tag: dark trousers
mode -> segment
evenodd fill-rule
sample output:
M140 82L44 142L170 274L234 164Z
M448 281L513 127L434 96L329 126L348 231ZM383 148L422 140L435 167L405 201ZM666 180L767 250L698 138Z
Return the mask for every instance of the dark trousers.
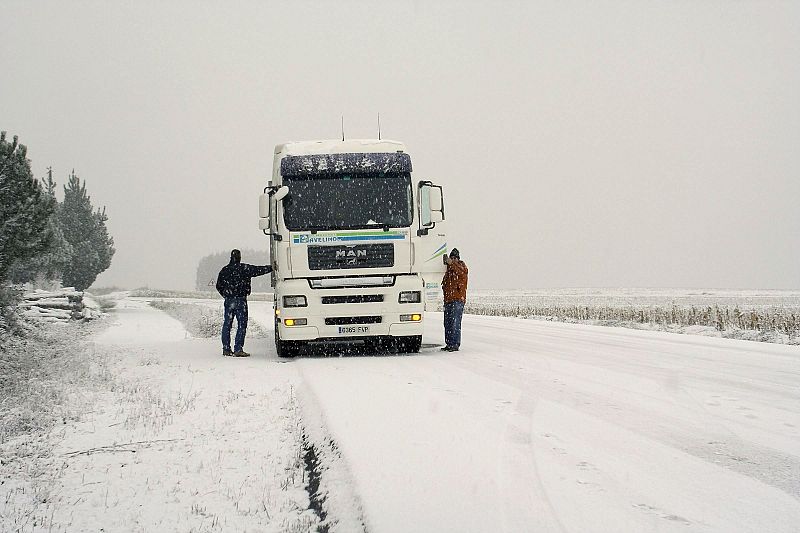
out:
M224 320L221 333L223 349L230 350L231 341L230 336L233 321L235 316L237 322L237 330L235 338L234 351L241 351L244 345L248 320L248 312L247 301L245 297L226 297L224 301Z
M444 302L444 318L445 342L447 346L456 348L460 347L461 341L461 325L464 307L464 302L460 301Z

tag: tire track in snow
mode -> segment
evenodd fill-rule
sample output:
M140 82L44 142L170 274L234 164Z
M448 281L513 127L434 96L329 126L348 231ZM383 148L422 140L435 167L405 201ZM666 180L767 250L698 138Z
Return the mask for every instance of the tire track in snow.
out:
M547 488L541 477L537 460L537 452L533 437L534 429L534 416L537 406L537 399L523 393L515 403L514 412L509 416L504 435L504 452L498 455L499 478L506 493L510 490L521 490L518 486L509 487L505 481L514 480L524 488L528 488L527 494L528 508L535 517L535 529L546 531L567 531L559 516L559 512L549 495ZM532 520L524 524L507 524L503 531L520 531L529 529L533 525ZM520 510L515 508L502 513L504 517L518 515Z
M296 397L301 408L304 438L307 445L309 476L313 471L316 478L313 485L309 479L309 495L312 501L312 507L323 520L320 530L335 532L351 532L360 531L367 533L367 527L360 498L357 493L356 486L348 467L326 425L325 418L316 395L305 379L303 362L297 359L294 364L301 379L296 390Z
M777 449L746 441L720 422L721 416L712 414L680 385L681 373L689 373L688 380L700 383L706 378L697 374L710 371L702 367L684 365L680 373L670 368L652 366L646 361L639 365L638 374L630 371L639 361L622 365L633 380L651 381L662 393L641 394L621 389L612 395L614 387L597 376L569 374L554 368L548 361L567 363L566 370L577 365L603 372L618 372L617 361L611 361L604 369L597 354L597 347L589 360L581 362L579 357L568 351L574 343L566 341L562 348L542 353L534 348L538 342L535 332L524 332L531 340L505 335L504 348L514 347L525 348L531 356L544 359L535 363L543 372L534 382L528 376L510 369L511 363L507 361L502 370L497 367L491 350L481 350L481 355L456 357L447 360L459 367L518 389L523 395L535 382L536 393L541 397L563 404L630 430L709 462L719 465L777 488L800 500L800 458ZM654 410L636 401L647 397L657 404L669 401L673 406L670 412L684 415L678 416ZM614 416L623 407L609 402L610 396L619 399L619 395L631 397L624 408L627 418ZM487 347L497 346L483 340L489 335L479 335L470 342ZM648 359L654 356L643 347L625 347L633 352L647 353ZM731 375L732 380L741 384L741 376ZM588 344L588 340L580 338L580 345ZM501 325L490 324L488 329L495 329ZM675 354L669 353L672 358L684 360ZM573 383L569 388L564 383Z

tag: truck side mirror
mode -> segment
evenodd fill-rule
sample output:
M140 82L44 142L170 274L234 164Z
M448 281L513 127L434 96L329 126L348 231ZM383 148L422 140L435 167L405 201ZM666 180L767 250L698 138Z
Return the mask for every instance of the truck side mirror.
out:
M269 216L269 196L266 194L260 194L259 197L259 217L262 219L267 219Z
M443 192L441 186L436 185L429 181L419 181L420 225L420 229L417 231L418 235L424 235L439 222L444 220Z
M276 189L272 188L271 183L265 188L264 193L259 196L259 227L265 235L270 235L278 241L283 240L280 234L273 233L271 224L272 218L271 207L273 198L277 201L283 200L289 193L289 188L286 186L282 186Z

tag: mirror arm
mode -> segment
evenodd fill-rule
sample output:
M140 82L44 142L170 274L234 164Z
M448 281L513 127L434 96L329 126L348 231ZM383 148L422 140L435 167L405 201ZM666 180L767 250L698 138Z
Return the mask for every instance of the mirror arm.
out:
M444 220L445 219L444 206L444 201L443 188L444 187L432 184L431 183L431 187L439 189L440 193L441 207L441 209L435 211L439 211L442 215L442 219Z
M281 235L277 233L272 233L266 230L262 230L265 235L272 237L274 237L275 240L279 242L283 240Z

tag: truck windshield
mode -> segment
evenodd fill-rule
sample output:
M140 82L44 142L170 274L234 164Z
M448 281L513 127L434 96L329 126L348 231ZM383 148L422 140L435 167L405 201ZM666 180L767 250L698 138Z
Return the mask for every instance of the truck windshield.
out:
M409 227L412 220L412 199L410 173L405 173L382 174L356 174L350 175L332 174L309 176L284 176L283 184L289 187L290 195L283 201L285 225L292 231L338 229L354 229L374 227Z

